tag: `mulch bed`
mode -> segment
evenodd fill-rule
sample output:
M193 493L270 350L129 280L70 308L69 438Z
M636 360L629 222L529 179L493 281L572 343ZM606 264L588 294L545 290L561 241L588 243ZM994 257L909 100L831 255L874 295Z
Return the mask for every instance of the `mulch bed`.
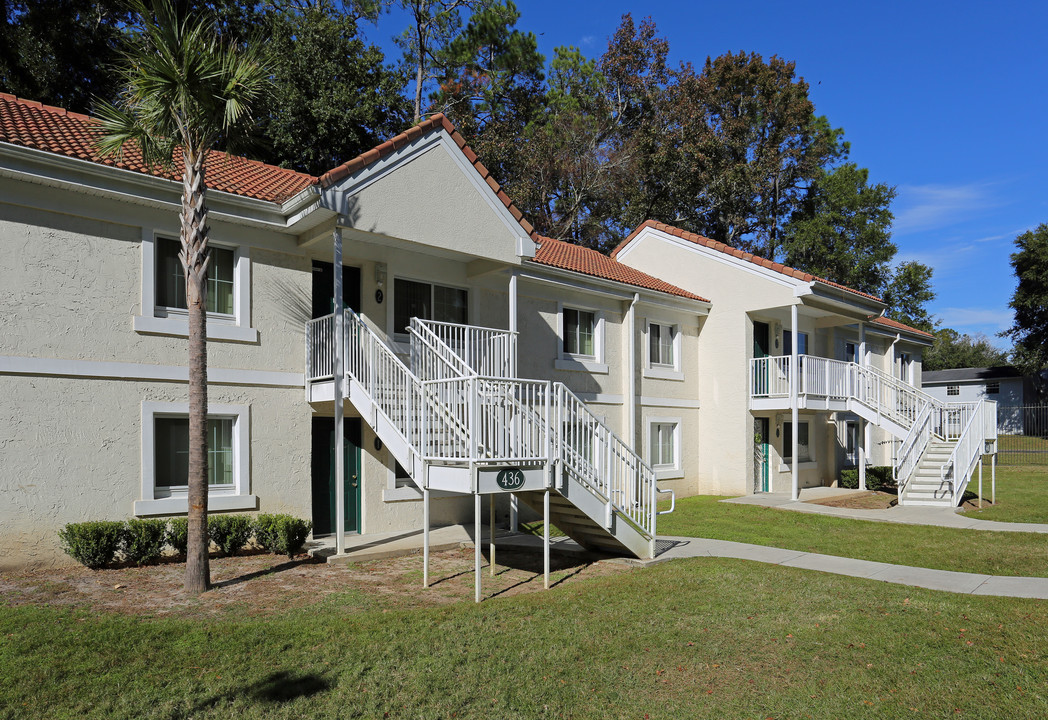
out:
M8 605L31 604L68 607L141 616L262 616L316 604L339 594L346 611L434 606L473 600L474 558L472 547L431 553L429 590L422 587L422 560L420 554L353 564L328 564L305 555L289 558L259 552L211 560L212 590L196 598L181 590L185 564L170 557L153 566L92 570L79 566L7 572L0 575L0 603ZM543 590L542 558L539 552L498 549L494 578L484 561L483 598L502 597ZM553 555L551 559L551 582L556 588L590 578L631 571L629 565L604 561L594 562Z
M852 509L887 509L898 504L898 497L893 493L877 491L870 491L862 493L852 493L836 497L817 500L805 501L811 504L817 504L825 506Z

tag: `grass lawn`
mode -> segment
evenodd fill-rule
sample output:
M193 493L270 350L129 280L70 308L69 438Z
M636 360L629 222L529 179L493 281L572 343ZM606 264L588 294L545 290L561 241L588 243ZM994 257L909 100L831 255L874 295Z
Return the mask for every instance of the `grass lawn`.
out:
M719 502L722 498L710 496L696 496L678 500L674 513L658 517L658 535L675 535L727 540L869 560L947 570L988 574L1048 577L1048 534L990 532L855 520L784 510ZM998 486L998 500L1006 497L1003 482Z
M497 597L475 606L472 602L410 607L393 596L358 591L353 578L372 571L365 564L345 571L346 588L313 603L171 617L53 606L6 592L0 603L0 718L545 718L854 718L919 717L1028 718L1048 716L1048 602L963 596L735 560L695 559L578 580L546 592ZM298 590L309 589L309 571L325 566L308 566L293 583Z
M997 467L997 502L995 506L965 512L966 516L988 520L1013 522L1048 523L1048 467ZM991 496L990 470L988 464L984 462L983 479L983 498L988 501ZM968 492L976 492L978 480L976 476L968 485Z

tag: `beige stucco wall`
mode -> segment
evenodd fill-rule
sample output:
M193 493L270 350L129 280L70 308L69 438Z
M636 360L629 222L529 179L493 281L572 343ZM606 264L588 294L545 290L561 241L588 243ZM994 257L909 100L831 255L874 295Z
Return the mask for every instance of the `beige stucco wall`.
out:
M186 402L186 384L94 379L0 375L0 448L3 460L0 476L0 554L0 568L33 563L69 562L61 552L56 531L66 523L90 520L121 520L132 516L134 502L141 499L142 466L141 453L142 401ZM250 405L250 493L258 496L260 512L288 512L303 518L310 518L310 408L302 400L302 389L218 386L209 387L210 403Z

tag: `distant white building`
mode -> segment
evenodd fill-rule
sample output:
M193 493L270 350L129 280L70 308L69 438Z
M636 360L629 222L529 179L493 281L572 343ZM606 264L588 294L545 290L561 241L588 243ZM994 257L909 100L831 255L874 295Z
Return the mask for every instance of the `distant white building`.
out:
M998 423L1000 432L1010 434L1021 434L1023 430L1023 414L1018 408L1026 404L1026 393L1027 379L1013 366L984 368L963 368L924 372L922 376L922 389L928 394L943 402L954 403L976 402L981 399L996 401L998 405Z

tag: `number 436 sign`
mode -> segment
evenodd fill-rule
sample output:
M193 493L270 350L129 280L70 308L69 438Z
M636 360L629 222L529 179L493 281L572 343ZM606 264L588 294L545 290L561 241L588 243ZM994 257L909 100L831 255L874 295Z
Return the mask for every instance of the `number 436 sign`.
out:
M496 483L498 487L504 490L511 491L517 490L523 487L525 483L525 475L519 468L508 468L500 471L496 478Z

